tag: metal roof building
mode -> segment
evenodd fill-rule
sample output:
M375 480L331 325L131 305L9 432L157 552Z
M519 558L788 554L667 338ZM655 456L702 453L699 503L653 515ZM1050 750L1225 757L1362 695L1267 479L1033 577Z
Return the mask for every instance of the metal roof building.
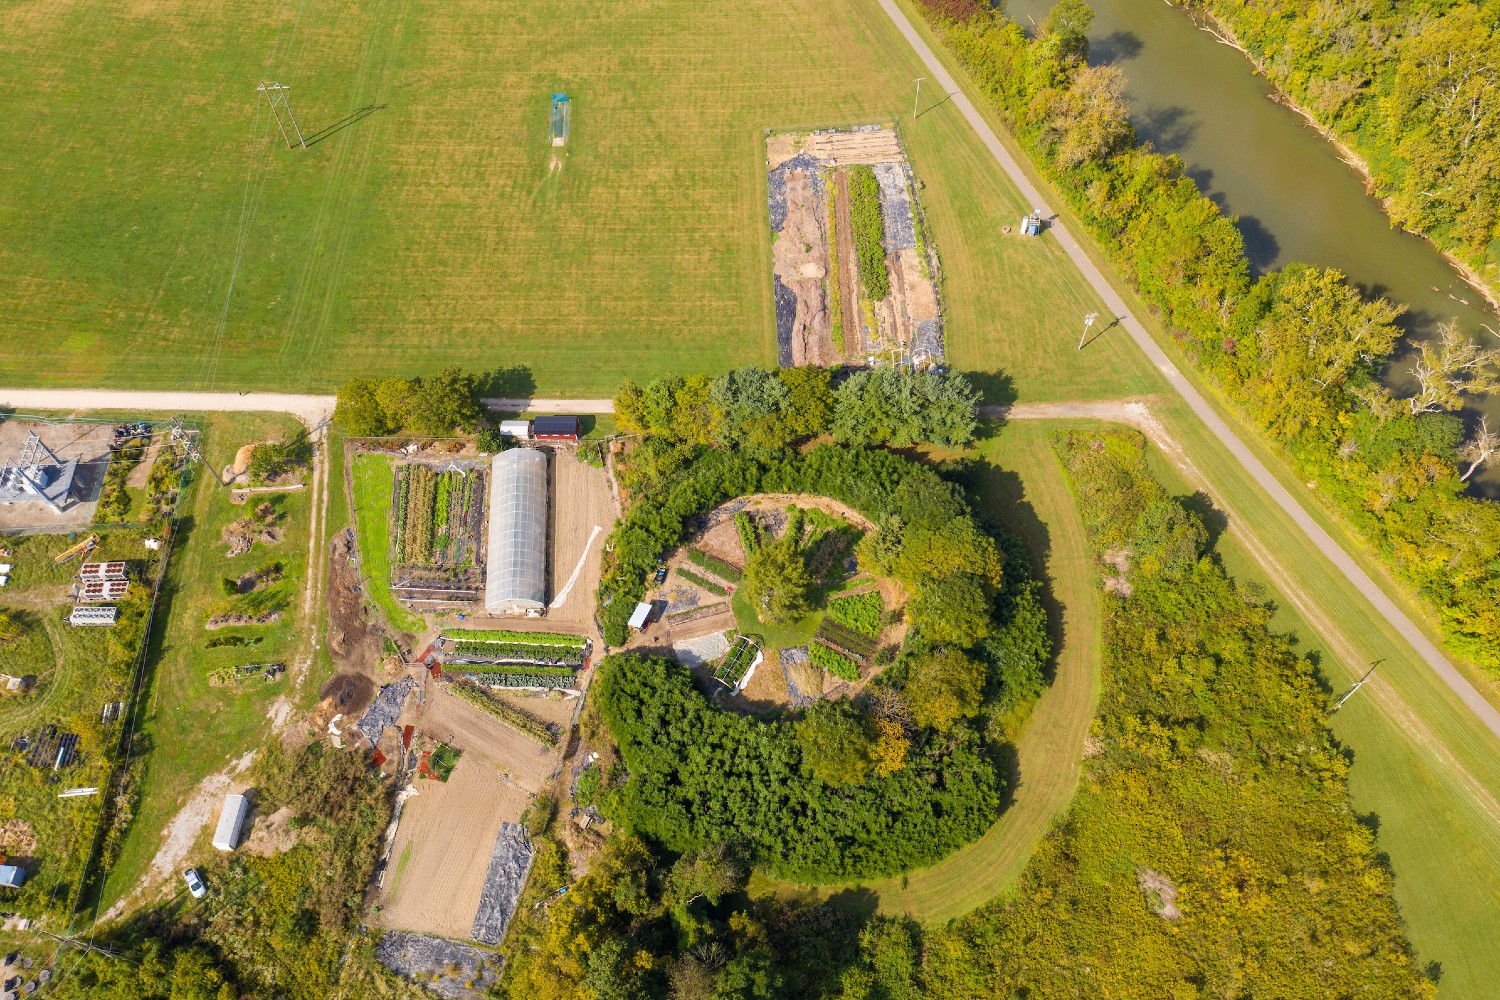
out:
M518 613L544 610L546 597L548 470L546 453L529 448L515 448L496 455L492 462L485 606L490 613Z

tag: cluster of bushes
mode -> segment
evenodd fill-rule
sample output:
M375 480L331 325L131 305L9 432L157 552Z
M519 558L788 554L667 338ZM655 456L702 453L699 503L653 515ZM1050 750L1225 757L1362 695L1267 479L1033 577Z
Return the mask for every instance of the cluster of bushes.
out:
M597 686L599 709L619 745L630 779L605 795L607 815L679 852L736 837L747 840L757 863L778 876L810 882L890 875L934 862L983 833L999 812L1002 781L972 733L946 740L920 741L903 769L888 776L834 786L816 777L804 763L802 745L791 723L763 722L714 708L694 689L689 672L675 660L618 655L605 659Z
M887 272L883 221L878 180L870 166L862 164L850 167L848 178L852 227L859 276L864 288L874 301L884 300L890 293L889 277Z
M1128 586L1103 593L1103 685L1093 735L1097 748L1063 825L1044 840L1012 896L976 912L926 943L926 995L961 998L1015 995L1036 985L1038 970L1088 969L1091 995L1155 997L1175 994L1188 982L1199 995L1332 996L1362 993L1393 997L1431 997L1433 990L1412 959L1372 833L1349 808L1346 761L1324 725L1327 695L1288 638L1269 631L1271 609L1245 594L1204 551L1208 535L1202 523L1149 476L1139 435L1122 433L1064 436L1058 447L1097 559L1129 551ZM1180 900L1169 912L1163 885Z
M126 482L130 474L143 458L145 453L145 444L134 443L114 453L107 468L100 492L93 521L97 524L121 523L130 511L131 499L126 486Z
M475 671L466 671L459 675L480 685L503 688L539 688L557 690L571 688L574 683L574 672L570 670L536 668L521 672L508 672L499 670Z
M883 605L879 592L873 590L866 593L839 598L830 602L828 606L828 618L835 622L871 639L879 638L882 626Z
M621 429L654 437L659 449L652 460L670 465L677 451L693 446L714 444L755 449L776 449L826 432L849 444L892 444L900 447L928 443L957 447L972 441L980 396L959 373L887 367L861 371L834 387L830 371L813 367L780 369L772 373L751 365L716 378L667 376L641 387L628 380L615 397L615 417Z
M269 483L305 465L311 460L311 444L304 432L288 441L278 441L259 444L252 450L248 471L252 481L258 483Z
M1093 14L1081 0L1061 0L1032 41L999 11L954 0L923 0L936 28L1144 299L1169 322L1187 354L1281 447L1302 479L1311 481L1425 602L1453 648L1493 669L1500 668L1500 563L1493 560L1493 539L1500 536L1500 504L1465 495L1459 460L1479 461L1496 450L1484 426L1465 444L1459 390L1487 391L1500 380L1495 358L1478 361L1467 339L1456 335L1424 353L1417 396L1396 399L1377 380L1400 339L1393 322L1402 310L1382 300L1367 301L1335 270L1292 265L1251 282L1241 233L1197 187L1181 161L1136 144L1117 67L1088 65L1086 33ZM1464 39L1456 51L1471 55L1477 38ZM1259 18L1247 8L1241 23Z
M553 646L525 643L514 643L453 639L446 642L446 650L456 655L495 660L516 660L545 663L581 665L585 656L580 647Z
M472 433L483 412L480 396L481 379L456 367L446 367L431 375L419 378L353 379L343 385L337 393L334 422L351 437L375 437L405 434L425 436L441 436Z
M808 649L810 659L813 664L845 681L851 682L859 680L859 667L852 659L828 645L818 642L813 642Z

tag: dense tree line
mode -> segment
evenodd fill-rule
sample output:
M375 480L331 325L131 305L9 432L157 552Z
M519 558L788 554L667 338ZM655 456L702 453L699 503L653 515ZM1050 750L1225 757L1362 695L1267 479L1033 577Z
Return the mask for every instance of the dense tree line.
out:
M1193 0L1233 33L1265 74L1325 128L1332 131L1364 160L1394 224L1427 235L1478 273L1494 288L1500 283L1500 182L1494 171L1500 153L1500 3L1467 1L1454 3L1336 2L1313 4L1303 0Z
M483 412L480 396L481 378L451 365L431 375L418 378L353 379L343 385L337 393L334 421L347 434L354 437L374 437L402 434L437 436L472 433Z
M605 795L605 813L630 830L645 834L674 851L690 851L716 842L743 842L757 866L782 877L809 883L891 875L929 864L976 838L994 821L1000 809L1002 781L973 731L957 727L944 734L918 732L902 769L885 776L860 773L831 785L806 764L802 741L790 722L765 722L716 708L694 689L689 671L674 660L618 654L603 661L596 688L599 709L619 747L629 778ZM815 740L822 734L803 732L804 739Z
M1093 14L1082 0L1061 0L1032 39L1000 13L946 0L924 8L937 29L1141 294L1167 320L1186 353L1265 429L1304 478L1362 534L1424 603L1454 649L1493 669L1500 668L1500 563L1492 557L1500 531L1500 504L1467 496L1462 481L1495 453L1500 440L1484 423L1467 434L1456 412L1462 392L1488 393L1500 385L1500 352L1480 351L1455 332L1425 351L1415 370L1421 388L1412 398L1394 398L1376 379L1397 344L1399 308L1383 300L1367 301L1335 270L1293 265L1252 282L1239 230L1197 188L1179 160L1138 145L1122 99L1123 78L1115 67L1088 67L1086 32ZM1453 58L1470 51L1467 39Z
M1081 789L1062 826L1043 842L1012 897L991 904L926 942L925 995L936 998L1074 995L1125 997L1200 996L1433 996L1433 987L1414 966L1372 835L1349 807L1346 762L1323 723L1329 697L1287 637L1269 631L1270 609L1240 589L1205 552L1204 525L1150 478L1138 434L1065 436L1058 448L1088 533L1103 587L1103 687Z
M742 891L747 868L731 847L715 844L674 857L630 835L616 835L590 861L588 872L557 896L552 895L569 882L565 860L556 844L544 840L511 932L511 957L498 993L513 1000L659 1000L778 1000L789 997L829 1000L917 1000L918 935L911 924L887 917L858 918L850 906L802 906L770 900L749 901Z
M830 370L813 367L786 368L771 372L749 365L713 379L702 376L665 376L642 386L627 380L615 397L615 418L622 429L682 445L712 444L761 449L783 447L802 439L830 432L840 442L859 444L890 444L900 447L928 443L959 447L972 441L980 396L960 373L885 367L857 372L835 387Z

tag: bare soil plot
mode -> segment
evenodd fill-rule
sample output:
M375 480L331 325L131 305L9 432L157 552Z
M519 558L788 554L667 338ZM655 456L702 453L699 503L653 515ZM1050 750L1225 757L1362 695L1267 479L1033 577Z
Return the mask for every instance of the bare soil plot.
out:
M549 563L551 568L550 605L546 620L549 624L566 623L593 626L593 597L598 583L604 540L615 523L615 510L605 470L584 464L571 450L557 450L549 464L552 486L549 507Z
M766 140L769 216L773 233L773 289L779 356L781 365L828 364L837 358L857 363L872 355L905 355L920 364L940 362L944 359L941 306L934 277L938 266L915 195L916 183L898 134L890 127L861 126L854 129L771 135ZM849 169L856 166L872 168L878 185L889 293L877 301L870 298L868 277L858 275L850 206ZM829 226L834 228L831 256Z
M503 822L518 820L530 799L526 792L507 782L494 764L479 753L466 751L447 782L418 781L417 794L407 801L392 853L392 865L375 922L388 928L426 932L461 939L468 939L478 907L495 839Z
M416 724L425 735L454 746L463 751L465 760L486 761L528 792L537 793L556 768L556 752L502 724L433 683L427 686L424 704Z

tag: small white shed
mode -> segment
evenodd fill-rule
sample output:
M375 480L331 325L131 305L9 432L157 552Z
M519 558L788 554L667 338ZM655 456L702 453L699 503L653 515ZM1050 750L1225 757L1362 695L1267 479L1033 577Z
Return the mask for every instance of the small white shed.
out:
M648 602L639 602L633 612L628 624L631 629L638 630L644 629L648 622L653 608L652 604Z
M529 420L501 420L500 427L500 434L526 441L530 436L531 424Z
M233 851L237 845L243 822L248 811L249 802L243 794L231 794L226 797L212 842L214 847L222 851Z

